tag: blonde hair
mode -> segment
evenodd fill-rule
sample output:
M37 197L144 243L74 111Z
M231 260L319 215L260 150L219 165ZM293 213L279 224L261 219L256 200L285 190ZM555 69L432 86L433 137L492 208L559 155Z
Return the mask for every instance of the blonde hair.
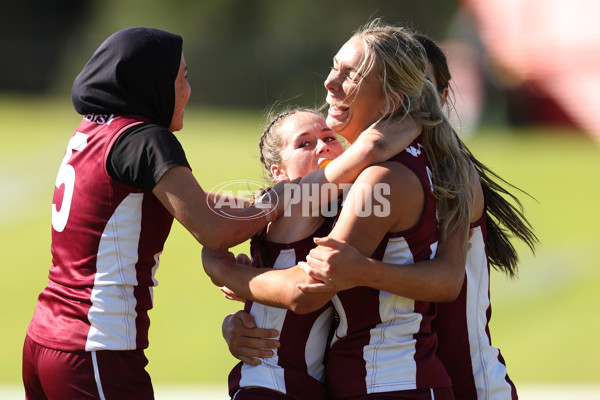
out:
M411 118L423 126L422 142L433 171L433 192L436 199L441 237L445 237L456 229L466 229L470 220L471 209L473 202L473 193L470 183L470 176L473 167L458 141L453 129L442 109L437 91L425 76L427 61L425 50L419 42L414 39L409 29L382 24L380 19L375 19L357 31L354 36L361 38L365 46L365 52L361 67L362 77L366 76L371 70L375 71L380 80L387 103L388 113L382 118Z

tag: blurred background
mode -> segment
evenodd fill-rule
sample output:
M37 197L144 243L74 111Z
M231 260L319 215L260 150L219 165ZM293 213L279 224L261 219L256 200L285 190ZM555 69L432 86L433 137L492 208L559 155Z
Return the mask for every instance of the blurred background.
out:
M383 17L386 22L406 25L426 33L444 45L452 62L457 106L463 127L470 130L481 121L522 125L541 123L574 127L596 136L600 135L600 104L593 95L600 93L600 25L595 20L600 4L593 0L403 0L345 1L341 0L289 2L270 0L162 0L57 0L50 2L38 0L3 2L0 18L0 46L3 61L0 65L0 91L36 94L51 93L68 94L73 79L100 43L113 32L126 27L143 25L156 27L179 33L184 37L184 51L189 65L193 104L262 108L273 103L320 104L324 98L322 82L328 71L332 56L353 31L373 17Z
M182 34L192 93L183 132L179 135L197 178L206 189L232 179L260 179L256 144L265 111L274 106L320 106L326 97L323 84L335 53L357 28L378 16L388 23L405 25L429 35L443 47L450 62L455 109L454 124L478 158L504 178L529 192L535 199L521 195L528 216L541 241L535 255L516 242L521 258L519 280L510 280L495 271L492 275L492 339L502 352L523 399L561 398L600 399L600 316L600 262L596 251L600 244L600 102L595 98L600 92L600 2L594 0L397 0L341 1L221 0L23 0L1 3L0 12L0 244L3 254L0 307L5 324L0 333L0 399L23 398L20 382L20 352L38 292L46 285L49 262L50 205L55 176L69 135L79 122L70 102L71 82L103 40L119 29L144 25ZM149 369L161 398L225 398L226 375L235 362L220 339L220 323L224 314L239 309L240 305L225 301L202 272L199 245L176 223L161 258L150 336Z

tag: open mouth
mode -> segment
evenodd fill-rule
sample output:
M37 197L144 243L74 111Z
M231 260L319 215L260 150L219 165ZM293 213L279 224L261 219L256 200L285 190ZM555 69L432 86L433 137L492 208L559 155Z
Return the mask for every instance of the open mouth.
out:
M333 160L329 159L324 159L319 162L318 167L320 169L325 167Z
M331 105L328 110L328 114L332 116L339 116L344 114L349 110L349 106L339 105Z

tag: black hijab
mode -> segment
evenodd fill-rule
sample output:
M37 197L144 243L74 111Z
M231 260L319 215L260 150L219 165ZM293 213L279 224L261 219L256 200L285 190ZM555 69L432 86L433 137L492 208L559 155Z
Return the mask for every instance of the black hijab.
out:
M173 115L175 99L174 84L180 65L182 49L182 38L178 35L154 28L139 27L125 29L115 33L105 40L96 51L83 69L75 79L72 90L72 99L75 109L79 114L100 113L133 114L144 116L153 122L168 128Z

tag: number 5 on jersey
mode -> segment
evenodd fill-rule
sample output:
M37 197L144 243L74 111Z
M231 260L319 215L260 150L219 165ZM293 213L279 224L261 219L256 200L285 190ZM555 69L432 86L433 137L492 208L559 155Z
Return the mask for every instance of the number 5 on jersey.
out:
M63 197L59 212L55 203L52 204L52 227L59 232L63 231L68 221L73 194L76 176L75 169L68 163L74 151L82 151L87 145L87 141L88 135L84 134L80 132L76 132L70 140L67 147L66 151L58 172L55 185L57 190L62 185L64 185Z

